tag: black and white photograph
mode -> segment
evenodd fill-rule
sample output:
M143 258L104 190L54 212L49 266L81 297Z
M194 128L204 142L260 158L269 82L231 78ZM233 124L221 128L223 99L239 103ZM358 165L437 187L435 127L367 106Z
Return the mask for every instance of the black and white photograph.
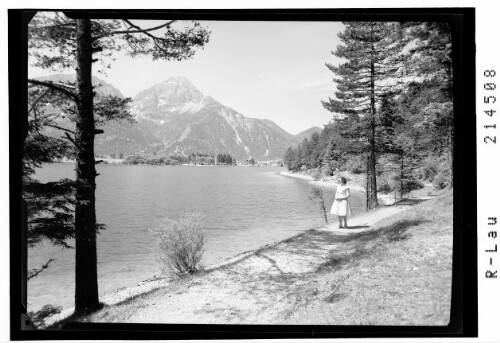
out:
M462 321L468 302L478 298L464 283L468 276L462 254L476 252L467 246L469 220L476 226L475 197L465 185L474 185L476 175L460 168L475 168L475 154L467 161L467 148L475 151L475 142L468 140L465 127L474 121L464 96L467 89L474 91L474 80L467 84L464 51L474 43L454 16L472 18L465 8L419 14L418 10L334 12L281 12L245 13L179 12L89 11L47 9L22 12L25 27L24 62L19 75L23 89L19 106L17 146L19 173L19 251L19 295L24 313L23 330L43 332L108 325L209 325L216 328L275 327L370 327L445 332Z

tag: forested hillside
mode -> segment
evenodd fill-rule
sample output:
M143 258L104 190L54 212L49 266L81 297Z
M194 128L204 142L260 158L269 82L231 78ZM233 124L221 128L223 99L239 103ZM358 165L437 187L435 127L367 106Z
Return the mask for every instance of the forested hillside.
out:
M328 69L334 74L335 96L323 102L325 108L333 113L331 122L325 126L321 134L314 133L300 144L287 150L284 157L284 162L290 171L317 169L318 175L331 176L338 172L366 173L367 209L377 206L377 192L397 191L401 194L418 186L418 181L432 182L437 189L452 187L453 139L453 124L451 34L448 25L440 23L381 23L377 22L357 23L346 22L344 32L339 34L342 43L332 53L346 61L337 66L327 64Z

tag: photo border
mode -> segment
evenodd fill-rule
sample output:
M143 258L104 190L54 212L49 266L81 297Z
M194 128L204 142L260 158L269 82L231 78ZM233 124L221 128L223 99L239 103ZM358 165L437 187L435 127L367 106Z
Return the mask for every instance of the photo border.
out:
M108 339L142 339L291 338L430 337L477 337L478 332L477 291L477 201L476 190L477 178L476 165L475 96L475 8L375 8L339 9L305 9L226 9L124 10L62 10L81 17L111 19L126 16L136 19L160 19L215 20L254 21L364 21L369 20L392 21L448 21L452 27L454 114L454 152L453 259L450 322L449 326L342 326L310 325L232 325L67 323L62 330L37 330L26 324L26 278L27 268L26 221L23 217L23 203L21 197L22 146L26 129L23 119L27 112L27 24L35 11L62 11L57 9L8 10L9 63L9 140L10 180L10 238L11 340Z

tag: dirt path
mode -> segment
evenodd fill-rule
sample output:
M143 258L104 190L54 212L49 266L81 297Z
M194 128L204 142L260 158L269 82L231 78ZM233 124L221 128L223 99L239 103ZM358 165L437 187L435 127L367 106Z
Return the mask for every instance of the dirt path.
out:
M407 211L412 205L401 205L383 208L369 215L352 219L350 225L364 227L355 229L348 234L329 228L308 231L272 246L260 249L226 266L200 274L186 277L165 287L115 306L106 308L86 319L92 321L142 323L276 324L316 324L445 325L449 317L449 293L451 285L451 224L437 232L435 226L421 221L418 213Z

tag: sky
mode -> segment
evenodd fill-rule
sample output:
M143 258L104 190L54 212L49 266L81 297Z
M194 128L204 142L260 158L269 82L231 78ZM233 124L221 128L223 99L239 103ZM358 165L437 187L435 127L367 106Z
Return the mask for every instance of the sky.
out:
M200 23L211 31L209 43L202 50L198 50L192 59L183 61L153 61L147 57L130 57L121 52L114 55L115 59L105 75L95 74L120 90L126 97L132 97L144 90L173 76L183 76L189 79L193 85L206 95L211 96L224 105L232 108L247 117L270 119L292 134L296 134L313 126L323 127L332 118L332 114L322 106L321 101L333 97L334 85L332 80L333 75L324 63L338 64L339 60L330 53L340 43L337 34L344 26L339 22L265 22L203 21ZM30 77L48 75L47 71L30 68ZM148 23L143 21L144 27L159 25L154 22Z

